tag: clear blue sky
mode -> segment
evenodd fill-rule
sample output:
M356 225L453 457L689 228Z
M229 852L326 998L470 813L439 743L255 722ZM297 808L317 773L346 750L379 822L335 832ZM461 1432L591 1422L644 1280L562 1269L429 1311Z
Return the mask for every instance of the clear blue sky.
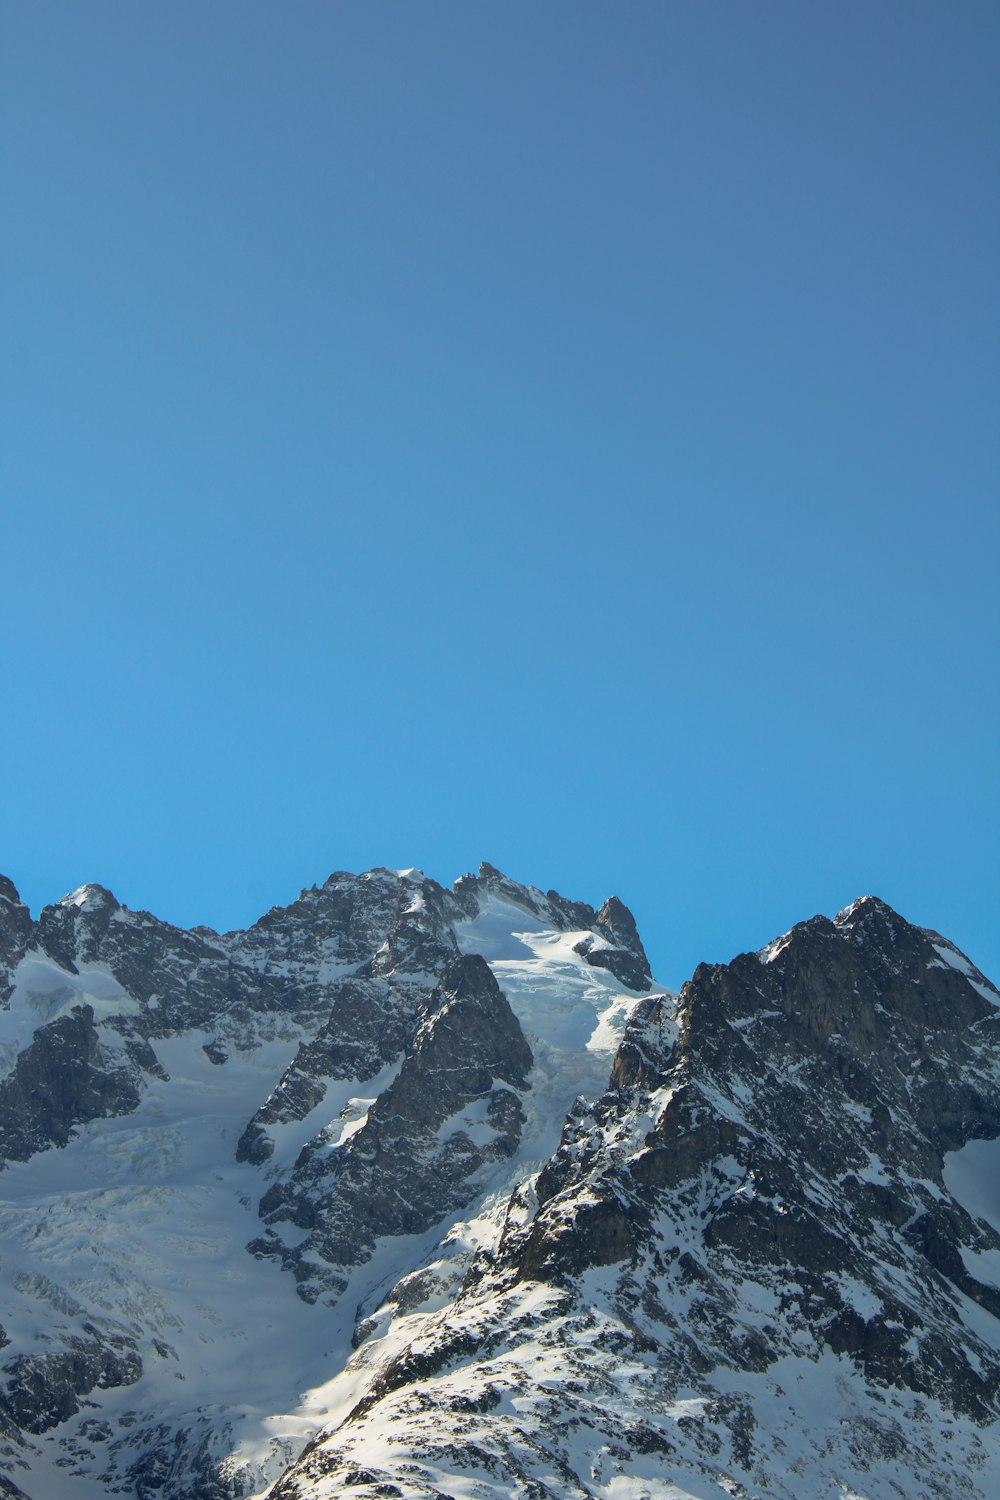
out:
M0 862L35 908L89 879L180 924L243 925L336 868L418 864L446 883L485 857L519 878L597 903L613 889L632 905L661 979L679 983L700 959L725 960L807 916L874 890L914 920L941 928L1000 979L998 603L1000 296L1000 7L989 3L670 3L197 0L0 0L0 470L3 528Z

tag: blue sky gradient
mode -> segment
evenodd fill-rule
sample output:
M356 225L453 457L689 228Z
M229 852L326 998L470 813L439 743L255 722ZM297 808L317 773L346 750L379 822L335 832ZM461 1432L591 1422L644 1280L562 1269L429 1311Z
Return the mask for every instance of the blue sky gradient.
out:
M337 868L419 865L446 883L485 857L518 878L596 902L614 889L631 905L664 982L763 942L795 921L873 890L913 920L939 927L1000 979L997 402L1000 343L1000 10L992 3L568 3L130 3L0 0L0 403L4 562L0 862L35 907L92 878L174 922L239 926Z

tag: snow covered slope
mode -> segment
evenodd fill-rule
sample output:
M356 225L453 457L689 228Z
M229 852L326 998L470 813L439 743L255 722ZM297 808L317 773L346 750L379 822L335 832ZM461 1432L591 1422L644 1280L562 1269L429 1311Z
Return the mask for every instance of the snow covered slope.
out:
M702 966L678 997L654 987L633 920L615 897L598 909L517 884L486 865L448 891L415 871L336 875L242 933L179 932L90 885L32 921L9 882L0 882L0 1303L0 1496L87 1500L118 1494L140 1500L375 1500L598 1500L992 1499L1000 1490L1000 1197L1000 994L947 939L913 927L873 897L808 922L727 966Z
M338 875L242 934L182 933L123 908L98 886L75 893L31 925L8 885L7 1006L0 1013L0 1141L10 1148L0 1184L4 1346L0 1352L0 1473L35 1500L51 1497L245 1495L278 1476L330 1414L327 1385L351 1357L357 1321L388 1333L400 1307L435 1306L457 1288L480 1245L496 1238L510 1191L549 1157L576 1094L599 1094L635 995L589 950L617 957L648 988L642 944L591 909L518 886L486 867L447 893L415 871Z

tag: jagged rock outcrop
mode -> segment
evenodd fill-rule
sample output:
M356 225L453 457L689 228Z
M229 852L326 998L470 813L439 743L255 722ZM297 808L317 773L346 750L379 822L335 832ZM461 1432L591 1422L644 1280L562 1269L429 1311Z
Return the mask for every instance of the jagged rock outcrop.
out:
M526 1088L533 1057L515 1016L484 959L474 955L454 958L430 996L393 1082L372 1102L363 1119L339 1150L331 1151L331 1134L341 1135L338 1122L304 1148L289 1179L272 1188L261 1201L260 1212L268 1226L286 1222L309 1231L307 1238L291 1252L278 1239L254 1241L255 1252L275 1254L295 1272L301 1295L312 1301L323 1289L339 1293L347 1282L342 1272L369 1257L379 1236L419 1234L468 1204L475 1192L474 1176L485 1164L509 1157L518 1146L523 1116L517 1091Z
M599 935L589 934L576 945L576 950L593 966L608 969L625 985L639 993L650 989L652 980L647 959L631 913L617 897L611 896L593 917L592 925Z
M46 1147L66 1145L74 1128L94 1119L128 1113L137 1106L141 1084L141 1060L149 1061L148 1049L138 1045L116 1054L102 1046L91 1006L81 1005L36 1031L29 1045L18 1054L12 1072L0 1081L0 1159L24 1161Z
M81 1399L94 1390L133 1385L142 1375L142 1362L133 1342L115 1330L84 1324L80 1334L69 1335L62 1348L55 1352L18 1356L6 1362L0 1371L0 1412L25 1433L39 1434L59 1425L81 1409Z
M0 1006L5 1005L13 988L12 977L14 969L28 947L32 929L30 910L24 905L14 884L6 877L0 875Z
M610 969L623 984L636 991L646 991L652 986L652 980L648 960L631 913L617 896L611 896L601 907L595 915L594 927L608 939L608 946L594 944L587 953L587 961L593 965Z
M331 988L329 1013L315 1034L299 1044L296 1054L270 1095L257 1110L237 1143L237 1159L263 1164L273 1153L274 1143L267 1127L303 1120L325 1100L329 1082L344 1079L370 1080L402 1053L428 995L427 985L399 976L375 978L353 975L336 982Z

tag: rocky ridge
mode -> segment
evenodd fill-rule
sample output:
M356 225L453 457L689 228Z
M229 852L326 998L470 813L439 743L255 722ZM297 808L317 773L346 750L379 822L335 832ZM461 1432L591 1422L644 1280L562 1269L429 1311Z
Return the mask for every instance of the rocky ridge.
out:
M462 1215L518 1171L518 1151L544 1155L554 1142L540 1140L566 1110L571 1053L542 1036L534 1040L547 1064L560 1058L556 1093L543 1077L538 1105L525 1102L540 1080L531 1045L470 932L497 924L517 953L510 977L547 966L513 931L559 947L577 1017L593 1033L603 1013L631 1003L614 970L649 988L648 964L620 902L594 908L516 884L486 865L448 891L416 871L337 874L242 932L184 931L124 907L102 886L85 886L32 919L8 881L0 890L0 1153L7 1196L9 1327L0 1337L0 1463L13 1484L40 1474L38 1494L52 1492L51 1462L77 1482L70 1493L235 1497L292 1455L295 1438L267 1441L264 1455L236 1456L241 1431L260 1428L252 1392L235 1391L228 1405L169 1400L176 1416L163 1421L163 1379L213 1387L226 1340L244 1341L243 1310L215 1307L211 1264L223 1254L244 1256L244 1268L228 1274L270 1300L298 1292L299 1321L317 1300L330 1312L303 1325L314 1344L349 1346L367 1289L404 1278ZM452 1239L430 1279L453 1284L473 1252ZM611 1057L606 1043L587 1063L594 1088ZM305 1376L287 1371L275 1383L292 1401ZM185 1270L164 1267L164 1248L176 1245ZM231 1195L221 1208L208 1184L214 1179Z
M241 933L180 932L90 885L32 920L8 881L0 885L0 1192L7 1206L0 1243L5 1328L0 1341L0 1493L58 1500L120 1494L143 1500L325 1500L393 1495L412 1500L665 1500L988 1497L1000 1489L1000 1204L991 1188L1000 1138L1000 994L951 943L866 896L832 920L818 916L729 965L701 965L679 996L655 990L632 916L615 897L598 909L515 883L487 864L449 891L415 871L335 875Z

